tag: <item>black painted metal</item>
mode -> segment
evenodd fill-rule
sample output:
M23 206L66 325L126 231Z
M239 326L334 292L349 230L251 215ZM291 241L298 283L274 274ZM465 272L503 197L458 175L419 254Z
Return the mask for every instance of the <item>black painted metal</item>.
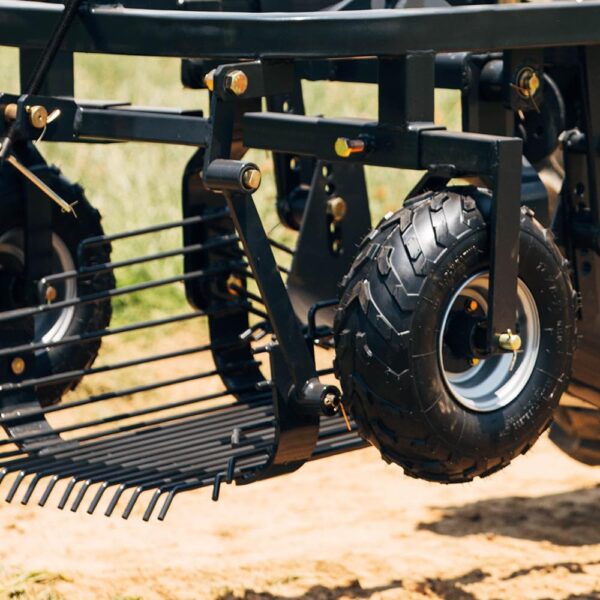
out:
M235 13L164 10L137 10L99 6L82 10L63 46L67 51L183 57L208 57L230 59L266 57L293 58L380 56L399 56L411 51L453 52L458 51L494 51L509 48L528 48L583 45L596 42L600 26L600 3L596 1L577 3L564 1L542 4L482 5L428 9L377 10L339 12L331 11L300 13L293 19L282 13ZM59 5L23 0L1 0L0 5L0 44L37 49L44 47L63 7ZM463 30L466 19L470 24L470 36L456 35ZM556 23L560 23L560 33L556 32Z
M16 123L0 119L0 135L14 129L17 143L38 138L41 133L29 123L26 107L37 104L62 113L43 133L48 142L140 141L186 145L198 148L183 174L183 220L87 240L79 247L77 271L53 275L48 260L48 202L36 191L29 190L26 255L31 293L27 307L0 314L0 421L10 437L0 441L1 477L16 474L7 497L11 501L28 480L23 502L31 501L39 483L46 484L39 503L45 504L60 481L67 483L58 506L77 510L94 491L88 511L94 512L110 487L114 490L105 512L111 515L122 497L129 495L123 515L129 517L140 495L150 495L144 518L149 519L161 500L160 520L179 492L213 483L215 500L223 483L246 483L296 470L306 461L364 446L339 417L319 417L321 396L329 389L317 379L331 373L314 367L313 343L328 347L336 289L370 220L363 169L364 165L426 170L414 193L445 187L454 177L467 177L491 189L491 290L487 345L493 351L494 334L514 327L520 203L535 200L546 212L550 206L535 165L554 150L554 130L536 147L535 160L522 160L522 140L557 121L573 130L564 139L566 178L559 215L551 215L567 256L575 263L575 281L583 296L582 316L598 313L599 181L599 134L600 2L507 5L373 10L363 1L294 0L254 3L247 0L162 0L151 5L143 0L127 0L117 9L108 1L85 5L76 15L70 2L70 32L47 43L64 9L60 3L0 0L0 45L19 46L23 81L40 55L45 65L29 94L0 94L0 108L17 103ZM127 103L79 102L72 99L73 51L185 57L182 76L188 86L202 89L206 71L213 68L210 113L129 107ZM114 324L109 328L48 342L33 341L33 317L111 298L122 302L139 294L182 284L192 310ZM169 340L169 327L207 317L211 343L195 342L184 348L167 347L85 368L50 374L37 370L34 355L50 348L144 332ZM305 116L301 79L361 82L378 85L378 114L364 120ZM243 161L247 147L274 151L278 212L283 223L301 231L295 249L269 239L244 180L244 172L257 165ZM52 283L182 257L182 269L160 279L143 281L49 305L39 300ZM40 386L109 374L116 375L149 365L140 378L99 394L68 397L60 405L41 408L35 393ZM100 264L85 262L96 246L126 243L180 228L184 244ZM434 122L434 87L461 90L464 132L448 132ZM579 382L598 387L595 348L575 366ZM530 96L517 89L519 71L525 66L539 74L541 88ZM362 142L362 151L343 157L335 146L339 138ZM159 366L184 357L192 367L160 376ZM247 86L237 94L228 84L233 71L243 72ZM329 201L345 201L347 215L333 219ZM27 369L17 377L10 369L15 356L25 357ZM193 361L210 352L215 367L201 369ZM575 107L556 117L564 94ZM276 261L279 252L292 257L291 270ZM266 379L259 360L266 355L271 373ZM293 19L270 10L299 12ZM469 35L457 35L469 21ZM143 394L152 402L134 403ZM90 405L101 412L90 417Z

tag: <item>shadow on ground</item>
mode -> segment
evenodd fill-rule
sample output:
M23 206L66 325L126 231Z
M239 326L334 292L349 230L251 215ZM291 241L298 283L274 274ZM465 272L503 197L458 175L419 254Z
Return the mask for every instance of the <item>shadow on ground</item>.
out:
M593 488L585 488L565 493L534 497L510 497L489 499L459 506L440 508L441 516L435 521L419 524L417 529L430 531L443 535L459 537L476 534L488 533L535 541L546 541L563 546L582 546L600 543L600 522L598 510L600 506L600 485Z
M480 583L492 578L490 574L480 569L476 569L456 578L426 578L416 583L412 582L406 588L401 580L395 580L386 585L363 588L358 580L344 586L329 587L323 586L314 586L299 595L276 595L269 592L260 592L253 590L246 590L240 594L228 592L215 600L355 600L371 598L374 594L392 591L397 592L397 597L421 595L425 598L438 598L442 600L478 600L478 596L463 587ZM587 563L566 562L538 565L525 569L517 570L501 578L504 581L527 576L535 572L542 572L555 577L559 575L558 571L566 571L573 575L584 574L587 566L598 565L598 560ZM542 598L539 600L598 600L600 596L600 587L581 594L571 594L562 598Z

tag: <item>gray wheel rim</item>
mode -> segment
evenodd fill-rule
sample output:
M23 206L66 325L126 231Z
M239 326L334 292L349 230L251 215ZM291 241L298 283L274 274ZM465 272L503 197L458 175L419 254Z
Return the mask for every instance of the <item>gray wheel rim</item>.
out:
M75 307L69 307L55 311L50 311L35 317L35 343L49 343L59 341L65 337L71 326L75 315ZM24 252L24 236L21 228L13 228L0 236L0 245L4 254L8 254L23 266L25 261ZM65 243L57 234L53 233L52 240L54 273L75 271L75 264L71 254ZM77 295L77 281L73 278L67 278L57 285L58 294L57 301L74 299Z
M444 337L447 333L447 328L450 315L459 303L471 299L476 300L487 315L487 295L489 287L489 272L483 271L469 278L457 291L453 296L445 311L438 341L438 352L442 376L448 389L456 401L468 409L478 412L489 412L503 408L513 402L521 393L530 379L535 368L539 352L541 331L538 310L532 293L522 280L518 280L517 305L517 327L522 340L521 350L514 356L510 354L495 355L461 372L452 372L444 362Z

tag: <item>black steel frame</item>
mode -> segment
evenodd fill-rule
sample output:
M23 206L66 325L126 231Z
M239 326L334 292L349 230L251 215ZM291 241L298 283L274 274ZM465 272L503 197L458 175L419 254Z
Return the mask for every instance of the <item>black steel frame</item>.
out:
M417 191L445 186L452 178L477 178L491 188L491 283L487 351L495 351L494 336L514 326L522 171L522 140L514 136L510 121L515 113L533 110L531 99L516 93L518 71L526 64L543 77L543 51L575 48L587 60L587 176L594 184L581 236L597 241L598 221L598 102L593 96L600 43L600 2L595 2L384 10L349 10L361 3L346 2L342 9L294 14L294 20L283 14L194 11L202 2L183 3L184 10L156 10L107 6L86 1L66 34L60 51L38 94L0 94L0 107L17 104L15 126L20 142L37 138L40 132L29 123L26 107L38 104L62 116L46 128L46 142L107 142L138 141L187 145L201 149L197 161L209 198L229 214L250 268L249 275L256 279L275 343L270 349L276 434L266 453L269 458L238 473L233 460L227 473L217 475L216 490L223 479L245 482L294 470L313 455L319 439L319 415L324 414L323 398L338 391L319 383L312 352L312 339L296 316L250 193L243 183L243 174L254 166L244 161L240 146L273 150L278 168L279 194L288 224L299 225L285 199L300 180L286 168L290 156L302 161L304 172L312 173L316 164L344 164L360 169L368 165L427 171ZM214 66L210 113L142 109L122 105L79 102L73 99L73 52L183 57L183 81L202 88L200 73ZM63 8L59 4L12 0L0 0L0 45L20 47L22 80L49 40ZM368 121L304 116L299 83L301 79L364 82L378 85L378 114ZM450 132L434 123L434 91L436 86L462 90L464 132ZM249 85L239 96L228 88L228 78L233 71L243 73ZM360 151L342 157L335 145L341 139L357 143ZM481 67L493 59L502 61L499 78L485 76ZM185 281L189 299L196 307L207 301ZM492 99L494 117L480 111L482 94ZM284 98L295 100L294 112L283 111ZM40 280L36 261L31 260L31 280ZM470 35L459 35L467 18ZM268 112L261 112L260 99L267 99ZM5 135L9 126L1 120L0 134ZM40 204L36 191L27 202ZM39 242L30 255L41 254Z

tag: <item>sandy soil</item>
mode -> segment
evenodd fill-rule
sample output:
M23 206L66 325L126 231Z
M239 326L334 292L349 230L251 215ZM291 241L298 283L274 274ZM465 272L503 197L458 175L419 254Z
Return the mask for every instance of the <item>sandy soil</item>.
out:
M487 480L461 486L443 486L407 479L398 469L384 464L372 449L309 464L296 474L251 486L224 488L220 503L211 503L206 490L180 496L164 523L142 523L139 512L128 521L41 508L0 504L2 595L8 598L180 598L265 600L274 598L336 600L366 598L387 599L440 598L448 600L600 598L600 470L579 465L561 453L545 438L528 455L517 460L512 467Z

